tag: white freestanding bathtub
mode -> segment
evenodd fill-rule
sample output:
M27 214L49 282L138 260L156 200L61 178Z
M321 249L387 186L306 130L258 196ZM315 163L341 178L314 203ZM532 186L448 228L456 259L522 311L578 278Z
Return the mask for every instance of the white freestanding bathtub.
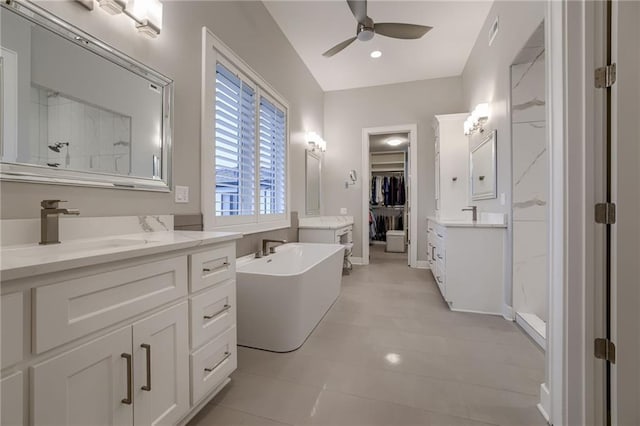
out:
M344 246L335 244L289 243L278 247L276 253L259 259L239 260L237 264L237 336L239 345L279 352L292 351L300 347L339 295L341 287Z

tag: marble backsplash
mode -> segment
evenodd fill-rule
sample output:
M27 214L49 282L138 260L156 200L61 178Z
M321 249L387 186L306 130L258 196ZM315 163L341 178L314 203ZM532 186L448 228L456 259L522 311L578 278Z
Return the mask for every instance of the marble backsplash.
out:
M174 220L173 215L142 215L138 216L85 217L79 216L61 216L59 220L59 235L60 241L121 235L146 232L169 231L174 229ZM1 246L38 243L40 239L40 219L2 219L0 223L0 242Z

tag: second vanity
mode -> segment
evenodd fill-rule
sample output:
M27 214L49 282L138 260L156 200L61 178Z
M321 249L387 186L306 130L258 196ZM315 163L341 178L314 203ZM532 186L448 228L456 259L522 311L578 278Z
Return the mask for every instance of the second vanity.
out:
M2 424L119 424L123 425L184 424L229 381L228 376L236 369L235 242L242 235L235 233L166 231L67 241L55 246L26 245L2 247L2 280Z
M435 219L429 217L427 222L428 242L428 263L442 296L452 310L503 315L504 285L504 254L506 231L506 225L497 221L482 221L478 222Z

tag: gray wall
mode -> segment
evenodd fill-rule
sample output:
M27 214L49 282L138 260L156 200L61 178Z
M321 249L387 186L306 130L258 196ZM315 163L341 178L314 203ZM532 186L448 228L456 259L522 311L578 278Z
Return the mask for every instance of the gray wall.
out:
M497 129L497 166L498 174L497 184L498 199L474 201L479 211L510 213L511 197L511 121L509 112L510 106L510 66L519 52L544 18L546 2L540 1L495 1L481 30L463 71L462 80L464 95L464 110L471 111L479 103L486 102L490 103L490 117L485 127L488 130ZM492 45L488 45L489 30L495 19L499 15L499 31ZM484 136L477 133L470 137L470 147L477 145ZM505 193L505 205L500 203L500 193Z
M118 49L174 79L175 84L173 184L190 186L190 202L186 204L175 204L173 195L136 191L99 189L4 182L0 185L2 196L0 215L2 219L38 217L40 200L47 198L69 199L69 206L79 208L83 216L139 215L146 214L181 214L200 213L200 108L201 78L201 27L207 26L288 100L290 107L291 211L304 211L304 135L307 130L322 132L324 93L261 2L248 1L236 2L164 1L164 29L159 38L150 40L137 34L131 20L124 16L110 16L98 8L91 13L72 1L51 2L43 0L40 4L67 21L100 38Z
M346 207L355 220L354 231L354 257L362 257L362 240L361 217L367 212L362 212L362 179L368 179L368 171L361 170L363 128L417 123L418 133L417 161L418 177L418 260L426 260L426 217L434 213L434 133L432 125L434 114L456 113L463 111L462 83L460 77L453 77L349 90L329 92L325 93L325 137L327 144L323 173L323 199L324 215L338 215L341 207ZM357 184L345 190L344 184L350 169L355 169L359 177Z

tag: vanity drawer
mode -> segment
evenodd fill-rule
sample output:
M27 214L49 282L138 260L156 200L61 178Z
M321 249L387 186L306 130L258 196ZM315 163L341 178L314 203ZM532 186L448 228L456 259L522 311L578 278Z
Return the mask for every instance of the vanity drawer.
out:
M187 284L188 276L186 255L108 272L90 275L37 288L34 291L35 334L34 339L35 352L39 353L106 327L128 318L166 303L188 294Z
M446 271L442 262L439 261L435 263L435 272L434 277L442 295L444 300L448 301L446 290Z
M16 293L6 294L1 296L1 336L2 342L1 349L1 367L4 368L15 364L23 359L23 335L25 331L24 318L24 294L21 292Z
M236 369L237 365L236 340L236 328L232 327L217 338L204 346L191 355L191 394L193 406L215 388Z
M191 344L192 348L197 348L207 341L213 338L236 323L236 285L234 280L229 280L203 293L190 299L191 329Z
M235 277L235 243L222 245L210 250L190 255L190 279L191 291L195 292L205 288Z

